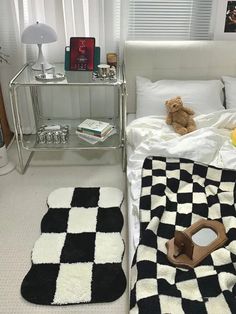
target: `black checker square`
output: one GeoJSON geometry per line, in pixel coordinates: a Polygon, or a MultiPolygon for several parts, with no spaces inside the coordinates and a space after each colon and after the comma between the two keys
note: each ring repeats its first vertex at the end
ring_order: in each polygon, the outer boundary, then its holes
{"type": "Polygon", "coordinates": [[[119,232],[122,230],[124,219],[119,207],[105,208],[98,207],[96,230],[98,232],[119,232]]]}
{"type": "Polygon", "coordinates": [[[150,175],[151,176],[146,176],[142,178],[142,186],[145,187],[153,185],[152,184],[152,176],[150,175]]]}
{"type": "Polygon", "coordinates": [[[177,211],[177,203],[172,201],[168,198],[166,198],[166,209],[169,211],[177,211]]]}
{"type": "Polygon", "coordinates": [[[205,182],[205,186],[212,185],[218,187],[220,186],[220,182],[222,181],[216,181],[209,179],[206,178],[205,182]]]}
{"type": "Polygon", "coordinates": [[[196,275],[194,271],[194,269],[184,270],[180,268],[176,268],[175,281],[176,283],[185,281],[189,280],[196,279],[196,275]]]}
{"type": "Polygon", "coordinates": [[[234,171],[227,169],[223,169],[222,172],[221,178],[221,182],[231,182],[235,183],[236,181],[236,171],[234,171]]]}
{"type": "Polygon", "coordinates": [[[159,297],[157,296],[153,296],[149,297],[146,298],[138,300],[139,313],[146,314],[161,314],[161,310],[160,306],[159,297]]]}
{"type": "Polygon", "coordinates": [[[184,181],[188,183],[192,183],[193,181],[193,179],[192,174],[185,170],[181,169],[180,172],[180,180],[184,181]]]}
{"type": "Polygon", "coordinates": [[[171,284],[167,281],[166,280],[161,278],[162,279],[158,279],[158,293],[161,295],[166,295],[174,297],[181,297],[181,293],[177,288],[175,284],[171,284]]]}
{"type": "Polygon", "coordinates": [[[204,203],[200,204],[192,204],[192,212],[197,215],[201,216],[205,218],[208,218],[209,211],[209,207],[208,204],[204,203]]]}
{"type": "Polygon", "coordinates": [[[221,217],[234,217],[236,216],[236,212],[235,205],[225,204],[221,204],[220,209],[221,213],[221,217]]]}
{"type": "Polygon", "coordinates": [[[210,276],[198,278],[198,283],[199,289],[203,297],[216,297],[222,292],[219,284],[218,277],[217,275],[213,275],[211,276],[210,276]]]}
{"type": "Polygon", "coordinates": [[[171,178],[167,178],[167,185],[170,190],[174,193],[178,193],[177,192],[179,188],[180,181],[179,179],[171,178]]]}
{"type": "Polygon", "coordinates": [[[167,162],[166,166],[166,170],[179,170],[180,168],[180,163],[178,162],[173,162],[175,161],[171,162],[167,162]]]}
{"type": "Polygon", "coordinates": [[[169,240],[170,239],[174,236],[175,230],[175,225],[164,223],[160,222],[159,224],[158,235],[161,237],[165,238],[169,240]]]}
{"type": "Polygon", "coordinates": [[[162,169],[153,169],[152,171],[152,175],[158,177],[165,177],[166,175],[166,171],[162,169]]]}
{"type": "Polygon", "coordinates": [[[208,206],[211,206],[215,204],[219,204],[219,199],[217,195],[209,195],[208,197],[207,195],[207,200],[208,206]]]}
{"type": "Polygon", "coordinates": [[[235,314],[236,312],[236,299],[235,294],[234,294],[229,291],[224,291],[223,294],[225,299],[232,314],[235,314]]]}
{"type": "Polygon", "coordinates": [[[80,188],[75,188],[74,191],[72,198],[71,205],[71,207],[87,207],[85,208],[92,207],[96,207],[98,206],[99,198],[99,188],[88,188],[78,187],[80,188]]]}
{"type": "Polygon", "coordinates": [[[194,193],[198,192],[202,193],[205,192],[205,187],[201,185],[197,182],[193,182],[193,191],[194,193]]]}
{"type": "Polygon", "coordinates": [[[66,232],[67,230],[67,225],[69,214],[69,212],[70,208],[49,208],[47,213],[44,216],[41,222],[41,232],[47,233],[51,233],[51,232],[55,233],[59,233],[66,232]]]}
{"type": "Polygon", "coordinates": [[[151,189],[151,193],[152,195],[156,195],[160,196],[160,197],[165,195],[165,193],[166,185],[162,184],[156,184],[152,186],[151,189]]]}
{"type": "Polygon", "coordinates": [[[151,209],[151,195],[145,195],[141,197],[140,200],[140,209],[151,209]]]}
{"type": "Polygon", "coordinates": [[[117,299],[122,294],[125,289],[126,285],[126,279],[124,273],[121,268],[119,263],[115,263],[97,264],[94,263],[92,273],[92,299],[94,303],[99,302],[111,302],[117,299]]]}
{"type": "Polygon", "coordinates": [[[137,261],[138,276],[138,280],[150,278],[156,278],[157,276],[157,267],[156,263],[149,261],[139,261],[138,263],[137,261]]]}
{"type": "Polygon", "coordinates": [[[60,264],[33,264],[30,270],[27,274],[23,280],[21,287],[21,293],[24,298],[31,303],[48,305],[53,302],[54,296],[56,289],[56,281],[59,271],[60,264]]]}
{"type": "Polygon", "coordinates": [[[176,223],[175,223],[177,226],[181,226],[186,228],[190,227],[191,223],[192,215],[192,213],[185,214],[177,213],[176,218],[176,223]]]}
{"type": "Polygon", "coordinates": [[[207,173],[208,167],[204,166],[206,165],[197,164],[199,163],[194,163],[193,170],[193,174],[196,175],[201,176],[199,177],[205,178],[207,173]]]}
{"type": "Polygon", "coordinates": [[[95,244],[95,239],[96,233],[90,232],[86,233],[81,233],[75,234],[67,233],[65,241],[64,246],[62,250],[60,261],[62,263],[67,263],[88,262],[93,262],[94,260],[95,244]]]}
{"type": "MultiPolygon", "coordinates": [[[[185,314],[208,314],[206,309],[205,302],[203,301],[191,300],[183,298],[182,301],[182,307],[185,314]]],[[[207,303],[207,300],[206,301],[207,303]]]]}
{"type": "Polygon", "coordinates": [[[152,158],[148,157],[144,160],[143,167],[143,169],[152,169],[152,158]]]}
{"type": "Polygon", "coordinates": [[[192,193],[178,193],[177,196],[177,202],[180,204],[192,203],[193,201],[193,197],[192,193]]]}

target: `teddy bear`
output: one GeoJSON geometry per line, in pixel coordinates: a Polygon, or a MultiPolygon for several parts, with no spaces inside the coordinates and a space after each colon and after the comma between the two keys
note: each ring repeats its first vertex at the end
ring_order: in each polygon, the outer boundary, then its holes
{"type": "Polygon", "coordinates": [[[196,125],[194,119],[191,117],[194,115],[194,111],[190,108],[184,107],[182,100],[180,96],[177,96],[166,101],[165,104],[167,108],[168,114],[166,120],[167,125],[172,125],[176,133],[183,135],[191,132],[195,130],[196,130],[196,125]]]}

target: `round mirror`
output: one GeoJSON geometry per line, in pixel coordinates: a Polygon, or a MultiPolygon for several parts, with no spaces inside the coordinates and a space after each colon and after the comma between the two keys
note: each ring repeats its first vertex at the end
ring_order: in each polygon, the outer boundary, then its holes
{"type": "Polygon", "coordinates": [[[200,246],[207,246],[213,242],[217,237],[217,233],[211,229],[209,228],[202,228],[194,234],[192,236],[192,241],[196,244],[200,246]]]}

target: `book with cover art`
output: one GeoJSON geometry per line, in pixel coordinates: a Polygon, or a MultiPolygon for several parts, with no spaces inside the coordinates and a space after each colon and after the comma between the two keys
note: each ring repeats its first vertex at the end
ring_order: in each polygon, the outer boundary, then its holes
{"type": "Polygon", "coordinates": [[[97,120],[89,119],[87,119],[77,126],[77,130],[81,132],[87,132],[98,136],[102,136],[108,132],[112,127],[109,123],[97,120]]]}
{"type": "Polygon", "coordinates": [[[70,70],[81,71],[93,71],[94,69],[94,58],[95,42],[95,38],[89,37],[71,37],[70,40],[70,70]]]}

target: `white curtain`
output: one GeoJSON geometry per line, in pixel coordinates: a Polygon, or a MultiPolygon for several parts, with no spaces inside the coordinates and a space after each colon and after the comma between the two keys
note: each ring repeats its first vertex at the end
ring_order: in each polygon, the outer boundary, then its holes
{"type": "MultiPolygon", "coordinates": [[[[79,37],[86,36],[95,37],[96,45],[101,47],[101,62],[106,62],[106,52],[115,52],[119,54],[120,36],[120,0],[1,0],[0,39],[0,47],[2,47],[2,51],[9,55],[9,64],[0,64],[0,81],[3,93],[6,110],[11,130],[13,128],[8,89],[8,84],[10,80],[20,67],[26,62],[35,60],[37,56],[37,49],[36,45],[25,45],[21,43],[21,35],[25,27],[37,21],[48,24],[53,27],[58,36],[57,42],[42,46],[45,55],[51,63],[60,62],[64,62],[64,54],[65,46],[69,45],[70,37],[79,37]]],[[[26,92],[21,95],[20,108],[22,115],[22,122],[24,131],[27,132],[32,129],[33,122],[33,116],[26,92]]]]}

